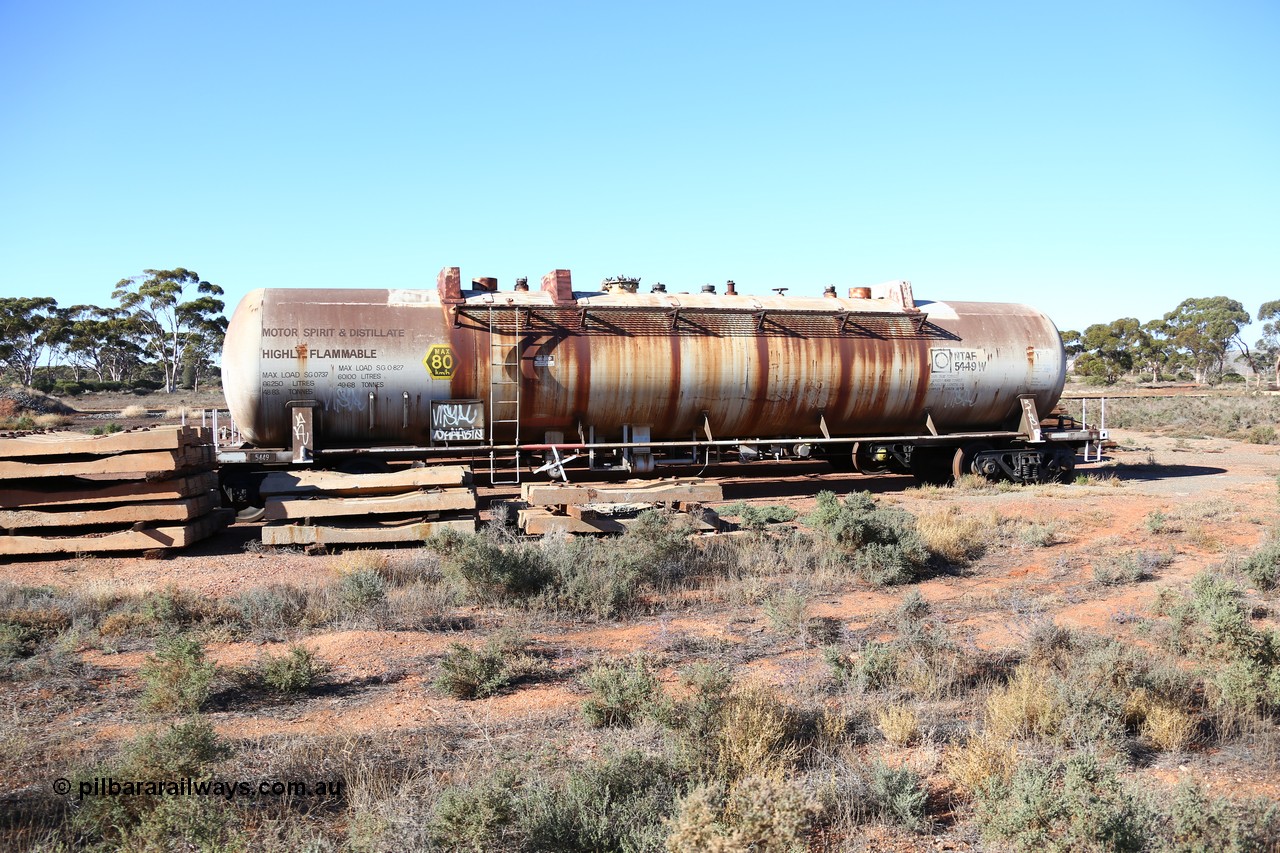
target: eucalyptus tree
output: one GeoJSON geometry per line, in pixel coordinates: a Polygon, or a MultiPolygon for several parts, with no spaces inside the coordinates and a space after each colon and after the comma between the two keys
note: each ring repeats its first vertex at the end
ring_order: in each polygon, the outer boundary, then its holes
{"type": "Polygon", "coordinates": [[[41,358],[57,340],[62,328],[59,321],[56,300],[51,297],[0,297],[0,370],[11,372],[18,381],[27,386],[32,385],[41,358]]]}
{"type": "Polygon", "coordinates": [[[112,296],[137,326],[140,346],[163,367],[165,391],[173,391],[182,372],[183,362],[196,347],[218,348],[227,322],[221,315],[226,304],[217,298],[223,294],[223,288],[202,279],[197,272],[178,267],[171,270],[144,269],[143,274],[119,280],[112,296]]]}
{"type": "Polygon", "coordinates": [[[1250,315],[1239,302],[1224,296],[1185,299],[1174,311],[1165,314],[1163,322],[1168,331],[1169,341],[1173,348],[1185,354],[1195,373],[1197,382],[1202,383],[1222,374],[1232,344],[1237,345],[1248,360],[1250,352],[1240,336],[1241,330],[1250,323],[1250,315]]]}
{"type": "Polygon", "coordinates": [[[145,353],[139,342],[140,332],[134,317],[122,308],[87,305],[76,305],[66,310],[68,329],[65,347],[67,361],[75,369],[93,373],[99,382],[111,381],[122,382],[131,378],[142,364],[145,353]]]}
{"type": "Polygon", "coordinates": [[[1264,322],[1263,329],[1263,337],[1256,342],[1255,348],[1261,357],[1265,358],[1271,362],[1274,380],[1275,384],[1280,385],[1280,300],[1273,300],[1262,304],[1258,311],[1257,319],[1264,322]]]}
{"type": "Polygon", "coordinates": [[[1075,363],[1075,372],[1088,376],[1097,377],[1109,383],[1115,382],[1119,377],[1133,370],[1138,361],[1138,356],[1148,339],[1141,323],[1136,318],[1122,318],[1107,324],[1095,324],[1087,327],[1079,339],[1081,353],[1075,363]]]}

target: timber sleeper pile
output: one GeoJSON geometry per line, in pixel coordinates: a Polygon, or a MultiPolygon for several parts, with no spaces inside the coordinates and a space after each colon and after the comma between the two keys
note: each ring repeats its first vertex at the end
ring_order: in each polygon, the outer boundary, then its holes
{"type": "Polygon", "coordinates": [[[97,435],[72,432],[55,432],[0,438],[0,529],[0,555],[73,554],[182,548],[210,536],[227,524],[231,515],[220,508],[210,431],[186,425],[97,435]]]}
{"type": "Polygon", "coordinates": [[[262,529],[262,543],[275,546],[296,545],[314,546],[374,544],[423,541],[445,528],[473,532],[476,521],[476,494],[470,483],[470,473],[464,466],[439,466],[427,468],[409,468],[384,473],[354,474],[326,471],[275,472],[267,475],[260,488],[267,523],[262,529]]]}

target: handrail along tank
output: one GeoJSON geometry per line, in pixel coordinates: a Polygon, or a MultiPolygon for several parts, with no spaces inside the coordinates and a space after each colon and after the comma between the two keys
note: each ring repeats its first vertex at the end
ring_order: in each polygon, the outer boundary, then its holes
{"type": "MultiPolygon", "coordinates": [[[[223,373],[228,405],[246,440],[259,447],[287,446],[290,441],[290,402],[314,401],[316,447],[429,446],[432,401],[489,399],[495,382],[519,384],[519,427],[527,437],[558,433],[575,437],[589,427],[597,439],[643,424],[652,441],[688,439],[693,434],[757,441],[824,434],[843,437],[941,433],[1014,428],[1027,397],[1045,414],[1059,401],[1065,378],[1065,358],[1058,330],[1047,316],[1023,304],[915,301],[908,282],[891,282],[847,298],[716,294],[640,293],[621,288],[575,293],[564,269],[546,275],[539,290],[463,290],[457,268],[446,268],[432,289],[258,289],[245,296],[231,319],[224,346],[223,373]]],[[[514,436],[514,425],[500,423],[486,441],[498,444],[514,436]]]]}

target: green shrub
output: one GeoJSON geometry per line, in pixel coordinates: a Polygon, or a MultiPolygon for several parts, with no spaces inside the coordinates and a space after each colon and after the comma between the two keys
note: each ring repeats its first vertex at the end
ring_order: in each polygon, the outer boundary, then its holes
{"type": "Polygon", "coordinates": [[[33,655],[39,639],[38,634],[27,627],[3,621],[0,625],[0,664],[6,664],[33,655]]]}
{"type": "Polygon", "coordinates": [[[366,569],[353,572],[343,576],[338,586],[338,596],[345,610],[350,614],[360,614],[382,604],[386,598],[386,581],[377,571],[366,569]]]}
{"type": "Polygon", "coordinates": [[[582,618],[605,619],[615,617],[634,610],[639,606],[641,589],[644,579],[642,570],[628,559],[620,559],[625,553],[616,540],[599,541],[581,537],[563,537],[542,542],[542,555],[549,572],[549,581],[533,601],[538,606],[549,611],[582,618]]]}
{"type": "Polygon", "coordinates": [[[140,608],[141,615],[152,627],[161,631],[182,631],[200,623],[212,621],[217,618],[217,606],[207,598],[191,591],[170,586],[160,591],[151,592],[144,596],[140,608]]]}
{"type": "Polygon", "coordinates": [[[698,570],[700,551],[689,539],[694,530],[692,521],[687,514],[647,509],[639,515],[622,536],[602,543],[612,555],[612,561],[618,569],[635,573],[647,583],[658,588],[681,580],[689,574],[698,570]]]}
{"type": "Polygon", "coordinates": [[[686,851],[715,851],[719,853],[790,853],[804,848],[804,831],[818,809],[817,805],[797,783],[772,776],[745,777],[726,793],[721,785],[702,785],[691,790],[678,804],[676,813],[669,822],[670,832],[666,841],[666,849],[675,853],[686,851]]]}
{"type": "Polygon", "coordinates": [[[1168,820],[1161,822],[1159,836],[1152,846],[1159,849],[1184,853],[1206,853],[1211,850],[1226,853],[1245,853],[1249,851],[1275,849],[1280,846],[1280,804],[1263,800],[1235,802],[1222,798],[1209,799],[1196,782],[1182,782],[1174,789],[1172,801],[1168,809],[1168,820]]]}
{"type": "Polygon", "coordinates": [[[1271,425],[1255,427],[1249,430],[1247,434],[1246,439],[1249,443],[1267,445],[1276,443],[1277,435],[1276,429],[1271,425]]]}
{"type": "Polygon", "coordinates": [[[500,848],[503,837],[515,819],[515,775],[505,770],[500,770],[466,787],[457,786],[446,788],[437,799],[429,825],[429,833],[439,846],[446,849],[474,850],[479,853],[500,848]]]}
{"type": "Polygon", "coordinates": [[[231,598],[228,602],[229,608],[246,631],[254,638],[271,640],[279,639],[288,632],[303,625],[306,621],[308,600],[307,591],[294,586],[273,583],[263,587],[252,588],[231,598]]]}
{"type": "Polygon", "coordinates": [[[897,647],[892,643],[873,640],[866,643],[855,657],[847,657],[834,647],[824,648],[824,656],[838,684],[855,688],[861,692],[879,690],[897,683],[900,672],[900,656],[897,647]]]}
{"type": "Polygon", "coordinates": [[[1141,799],[1122,785],[1116,767],[1100,763],[1092,755],[1082,754],[1051,765],[1029,762],[1019,765],[1009,783],[994,776],[977,790],[976,817],[984,839],[1010,842],[1015,849],[1062,851],[1082,850],[1139,851],[1151,829],[1152,816],[1141,799]]]}
{"type": "Polygon", "coordinates": [[[1141,560],[1133,554],[1125,554],[1119,556],[1101,559],[1096,562],[1093,567],[1093,576],[1096,581],[1104,585],[1111,586],[1136,583],[1151,578],[1150,573],[1141,560]]]}
{"type": "MultiPolygon", "coordinates": [[[[192,796],[89,796],[73,801],[69,825],[80,841],[102,841],[104,849],[155,850],[184,849],[237,849],[233,841],[234,832],[221,799],[214,797],[192,796]],[[177,840],[194,843],[175,844],[177,840]]],[[[101,766],[81,769],[73,775],[71,790],[77,792],[81,784],[108,778],[136,783],[153,782],[177,784],[181,780],[205,781],[213,776],[211,764],[228,756],[231,750],[219,739],[209,722],[195,716],[161,730],[147,730],[126,746],[115,759],[101,766]]]]}
{"type": "Polygon", "coordinates": [[[872,764],[869,785],[875,811],[884,819],[914,831],[920,831],[926,828],[926,809],[928,794],[919,775],[907,767],[893,768],[878,760],[872,764]]]}
{"type": "Polygon", "coordinates": [[[1243,563],[1240,568],[1241,572],[1260,590],[1270,590],[1275,588],[1280,580],[1280,540],[1273,536],[1268,538],[1259,549],[1250,555],[1243,563]]]}
{"type": "Polygon", "coordinates": [[[718,512],[722,516],[739,518],[741,527],[749,530],[760,531],[775,523],[784,523],[794,521],[798,516],[797,511],[789,507],[780,505],[762,506],[749,505],[742,501],[738,501],[719,508],[718,512]]]}
{"type": "Polygon", "coordinates": [[[259,664],[258,679],[270,689],[282,693],[302,693],[311,689],[328,668],[323,662],[319,660],[306,648],[296,645],[290,647],[284,655],[278,656],[266,655],[259,664]]]}
{"type": "Polygon", "coordinates": [[[505,546],[493,541],[483,534],[450,533],[433,537],[428,543],[442,553],[446,570],[460,577],[474,598],[483,603],[527,599],[541,591],[552,579],[542,551],[535,545],[522,543],[505,546]]]}
{"type": "Polygon", "coordinates": [[[593,727],[629,727],[644,714],[655,712],[665,699],[661,686],[652,672],[647,660],[641,655],[636,655],[628,660],[598,664],[582,680],[592,694],[583,704],[583,714],[593,727]]]}
{"type": "Polygon", "coordinates": [[[199,641],[181,636],[160,639],[154,655],[149,655],[139,671],[145,686],[141,698],[142,707],[146,710],[163,713],[196,711],[209,696],[216,671],[215,663],[206,660],[203,646],[199,641]]]}
{"type": "Polygon", "coordinates": [[[1234,583],[1210,570],[1206,569],[1195,576],[1191,584],[1191,602],[1198,615],[1203,618],[1212,612],[1223,607],[1238,608],[1239,589],[1234,583]]]}
{"type": "Polygon", "coordinates": [[[441,662],[441,672],[435,681],[435,686],[454,698],[473,699],[491,696],[507,688],[522,672],[515,663],[528,644],[524,639],[507,635],[497,635],[476,650],[459,643],[452,643],[441,662]]]}
{"type": "Polygon", "coordinates": [[[842,504],[833,492],[824,491],[817,494],[817,508],[804,520],[823,538],[852,561],[855,573],[873,585],[905,583],[915,578],[931,556],[916,528],[914,517],[901,509],[878,506],[873,498],[864,493],[850,494],[842,504]]]}
{"type": "Polygon", "coordinates": [[[769,597],[763,602],[762,607],[774,631],[789,637],[799,637],[806,632],[809,621],[808,616],[809,596],[800,590],[793,589],[769,597]]]}
{"type": "Polygon", "coordinates": [[[732,679],[727,666],[715,663],[696,663],[683,668],[679,674],[680,685],[688,691],[685,697],[668,705],[661,702],[655,709],[656,715],[677,733],[679,745],[687,763],[703,775],[713,773],[718,759],[717,740],[725,706],[729,698],[732,679]]]}
{"type": "Polygon", "coordinates": [[[683,773],[666,759],[647,755],[634,749],[608,755],[599,762],[571,770],[562,783],[531,785],[519,799],[516,806],[524,849],[573,853],[592,853],[609,850],[660,850],[667,833],[665,822],[684,786],[683,773]]]}

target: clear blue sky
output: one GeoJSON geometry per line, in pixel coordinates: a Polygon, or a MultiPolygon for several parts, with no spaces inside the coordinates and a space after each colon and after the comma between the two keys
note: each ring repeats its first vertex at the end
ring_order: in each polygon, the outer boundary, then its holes
{"type": "Polygon", "coordinates": [[[1188,296],[1229,295],[1251,310],[1280,293],[1280,5],[1273,3],[527,3],[515,4],[0,1],[0,295],[53,295],[62,303],[107,303],[115,281],[148,268],[186,266],[227,289],[228,309],[254,287],[324,286],[431,287],[442,265],[503,281],[569,267],[579,290],[620,272],[683,290],[734,278],[746,293],[787,285],[792,295],[906,277],[920,298],[1029,302],[1068,328],[1129,315],[1150,320],[1188,296]]]}

